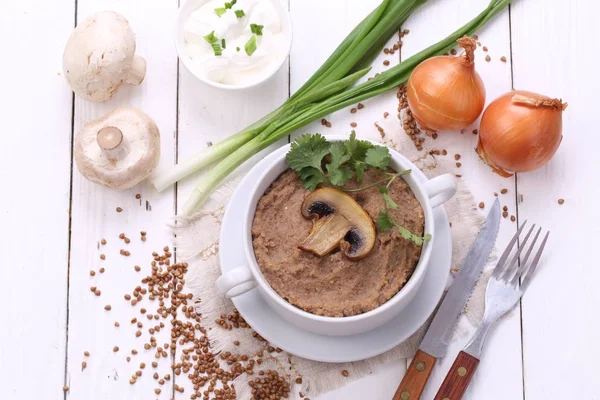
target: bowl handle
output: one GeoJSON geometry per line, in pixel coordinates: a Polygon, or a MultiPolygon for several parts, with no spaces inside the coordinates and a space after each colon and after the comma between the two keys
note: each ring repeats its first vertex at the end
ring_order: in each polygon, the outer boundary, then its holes
{"type": "Polygon", "coordinates": [[[425,191],[430,200],[431,207],[434,208],[444,203],[454,196],[456,192],[456,177],[451,174],[444,174],[429,180],[424,185],[425,191]]]}
{"type": "Polygon", "coordinates": [[[250,270],[247,266],[240,266],[224,274],[217,279],[216,283],[217,291],[221,294],[229,298],[237,297],[251,290],[256,286],[256,282],[250,270]]]}

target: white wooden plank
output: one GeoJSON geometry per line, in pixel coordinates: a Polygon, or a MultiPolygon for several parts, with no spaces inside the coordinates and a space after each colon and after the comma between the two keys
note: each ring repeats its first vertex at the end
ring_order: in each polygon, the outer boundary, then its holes
{"type": "MultiPolygon", "coordinates": [[[[353,28],[381,2],[377,0],[353,2],[351,7],[341,7],[338,1],[300,0],[291,0],[291,9],[296,39],[292,48],[291,63],[291,83],[292,93],[300,87],[317,69],[353,28]],[[312,37],[319,37],[318,47],[313,40],[306,40],[312,37]],[[315,14],[315,9],[320,10],[315,14]]],[[[325,117],[331,124],[330,128],[323,126],[319,120],[297,131],[294,136],[306,133],[339,134],[348,134],[354,129],[358,136],[375,140],[382,139],[373,122],[383,120],[383,113],[388,111],[390,119],[396,116],[398,104],[395,92],[391,92],[364,102],[364,108],[354,114],[350,112],[352,107],[325,117]],[[350,123],[356,123],[357,127],[352,127],[350,123]]],[[[406,364],[402,359],[376,368],[373,374],[333,391],[317,396],[318,400],[353,399],[389,399],[393,396],[402,377],[406,370],[406,364]]],[[[369,77],[388,68],[382,64],[384,60],[390,61],[390,67],[397,64],[399,60],[399,52],[394,55],[381,54],[373,63],[373,70],[369,73],[369,77]]],[[[388,48],[399,39],[394,35],[387,46],[388,48]]]]}
{"type": "MultiPolygon", "coordinates": [[[[317,4],[309,1],[292,2],[292,15],[295,22],[303,17],[312,23],[295,23],[296,37],[314,35],[325,41],[316,47],[309,41],[295,42],[292,56],[292,91],[302,84],[347,33],[378,2],[367,2],[353,3],[353,7],[340,8],[336,2],[319,2],[318,7],[323,12],[313,13],[317,4]],[[318,55],[310,58],[302,57],[307,52],[318,55]],[[303,72],[307,63],[311,67],[308,72],[303,72]],[[295,59],[302,67],[298,72],[295,59]],[[347,25],[345,29],[340,28],[341,23],[347,25]],[[332,44],[327,46],[330,36],[332,44]]],[[[490,339],[478,377],[474,380],[468,398],[480,398],[484,392],[487,399],[518,398],[522,396],[519,316],[517,312],[499,326],[490,339]],[[490,374],[492,370],[497,371],[497,365],[502,365],[503,374],[490,374]]],[[[405,27],[412,31],[405,39],[402,57],[407,57],[442,38],[480,11],[487,3],[481,1],[436,3],[425,7],[407,22],[405,27]]],[[[455,171],[464,175],[470,184],[477,199],[492,204],[494,192],[500,192],[501,188],[509,188],[513,193],[514,181],[493,176],[480,162],[472,149],[476,142],[476,135],[463,135],[443,132],[437,142],[440,149],[446,148],[450,155],[461,154],[462,167],[455,171]]],[[[499,61],[501,54],[509,58],[508,15],[503,15],[481,34],[481,39],[491,52],[496,52],[495,62],[485,64],[483,51],[478,51],[478,69],[485,81],[490,100],[511,88],[510,66],[499,61]]],[[[365,103],[365,108],[354,115],[344,110],[326,118],[333,124],[331,130],[321,126],[319,122],[310,125],[300,132],[348,133],[351,121],[357,123],[356,131],[360,136],[376,138],[378,134],[372,123],[382,118],[381,114],[386,111],[395,116],[395,94],[391,93],[365,103]]],[[[434,375],[424,398],[433,397],[455,355],[468,339],[467,334],[454,342],[447,358],[441,362],[434,375]]],[[[365,380],[352,385],[352,398],[361,398],[361,393],[366,396],[372,386],[365,380]]],[[[498,244],[503,245],[514,232],[515,226],[508,221],[504,221],[498,244]]],[[[502,199],[512,213],[516,214],[514,195],[506,195],[502,199]]],[[[382,56],[374,62],[373,73],[380,72],[382,60],[391,58],[382,56]]],[[[341,393],[336,391],[324,396],[332,399],[341,393]]],[[[389,386],[389,395],[395,392],[394,384],[389,386]]],[[[396,385],[401,379],[396,368],[396,385]]]]}
{"type": "Polygon", "coordinates": [[[341,399],[356,400],[368,399],[371,400],[387,400],[393,397],[397,389],[399,383],[406,370],[406,364],[399,360],[375,368],[373,373],[361,379],[350,383],[334,391],[329,392],[316,397],[315,400],[337,400],[341,399]]]}
{"type": "Polygon", "coordinates": [[[49,400],[63,399],[66,328],[66,306],[68,259],[70,173],[71,93],[61,76],[62,42],[44,39],[45,32],[51,32],[58,37],[65,37],[73,27],[74,1],[65,1],[58,4],[33,0],[16,2],[1,2],[0,7],[0,45],[4,53],[0,77],[3,94],[0,104],[3,126],[3,144],[0,148],[0,176],[3,186],[0,202],[0,251],[10,257],[2,268],[4,286],[0,294],[0,302],[4,308],[4,321],[0,330],[0,399],[30,399],[42,397],[49,400]],[[30,383],[35,376],[35,384],[30,383]]]}
{"type": "MultiPolygon", "coordinates": [[[[228,91],[214,88],[198,80],[180,62],[178,132],[178,160],[183,160],[204,148],[220,141],[238,132],[276,108],[284,102],[289,96],[289,60],[280,69],[270,80],[263,84],[250,89],[228,91]]],[[[194,188],[203,172],[193,176],[177,184],[177,209],[180,210],[194,188]]],[[[182,375],[175,378],[175,383],[185,389],[184,394],[174,393],[179,398],[188,398],[193,391],[193,386],[188,378],[182,375]]],[[[238,169],[232,176],[239,176],[261,158],[261,154],[254,157],[238,169]]],[[[286,137],[262,153],[271,151],[282,144],[288,142],[286,137]]],[[[180,360],[181,348],[177,349],[176,360],[180,360]]],[[[288,0],[280,0],[288,8],[288,0]]]]}
{"type": "MultiPolygon", "coordinates": [[[[151,377],[157,371],[161,377],[168,373],[172,374],[170,357],[160,359],[158,369],[151,368],[155,350],[144,350],[143,344],[149,342],[149,328],[159,322],[152,323],[139,311],[142,306],[153,314],[159,305],[145,300],[134,307],[124,299],[124,294],[131,293],[144,277],[150,274],[151,251],[159,251],[172,240],[165,224],[174,212],[174,189],[159,194],[146,182],[129,190],[121,191],[110,190],[87,181],[75,169],[73,177],[73,207],[69,307],[68,377],[71,399],[126,399],[171,398],[172,380],[161,386],[151,377]],[[143,361],[146,365],[142,376],[134,386],[128,382],[143,361]],[[134,316],[143,323],[142,336],[136,339],[136,328],[129,322],[134,316]],[[117,237],[124,232],[132,241],[127,245],[117,237]],[[103,293],[98,297],[89,291],[91,286],[96,286],[103,293]],[[140,231],[147,231],[147,242],[140,241],[140,231]],[[120,248],[132,252],[130,257],[119,255],[120,248]],[[97,245],[103,237],[108,241],[107,246],[97,245]],[[153,390],[159,387],[163,390],[159,397],[153,390]],[[134,271],[134,265],[142,266],[141,272],[134,271]],[[87,368],[82,371],[81,362],[87,361],[87,368]],[[99,260],[100,253],[106,255],[106,261],[99,260]],[[104,305],[111,305],[111,311],[104,311],[104,305]],[[139,355],[131,355],[131,349],[137,349],[139,355]],[[89,270],[94,270],[97,274],[91,278],[89,270]],[[84,351],[90,351],[90,357],[84,357],[84,351]],[[114,345],[119,347],[119,352],[113,352],[114,345]],[[105,273],[98,273],[101,267],[105,267],[105,273]],[[116,212],[117,207],[124,209],[121,213],[116,212]],[[131,356],[131,362],[126,361],[126,356],[131,356]],[[113,326],[116,320],[121,327],[113,326]],[[140,194],[142,199],[136,199],[136,194],[140,194]]],[[[177,68],[173,28],[177,3],[157,0],[106,1],[94,0],[78,0],[78,22],[94,12],[106,9],[117,11],[129,20],[137,40],[137,53],[147,60],[147,75],[140,87],[124,87],[108,103],[96,104],[77,98],[75,104],[75,132],[79,131],[86,122],[99,117],[119,106],[131,106],[140,108],[156,121],[161,133],[161,165],[174,165],[175,151],[177,68]]],[[[169,319],[163,321],[167,327],[154,335],[160,347],[170,342],[169,319]]]]}
{"type": "MultiPolygon", "coordinates": [[[[341,7],[340,2],[333,0],[325,2],[317,0],[292,0],[291,8],[294,25],[294,32],[296,39],[292,48],[291,61],[291,85],[292,93],[299,89],[322,64],[360,21],[381,3],[379,0],[372,0],[357,2],[353,2],[351,7],[341,7]],[[314,40],[309,40],[313,37],[319,38],[317,46],[314,40]]],[[[358,136],[377,140],[381,138],[374,124],[377,120],[382,120],[384,112],[388,112],[393,118],[397,113],[397,102],[395,93],[391,92],[363,102],[365,108],[353,114],[349,111],[358,105],[331,114],[325,118],[330,123],[331,127],[322,126],[321,121],[315,121],[296,132],[295,136],[307,133],[336,134],[350,134],[351,130],[355,130],[358,136]],[[352,127],[350,123],[356,123],[357,127],[352,127]]],[[[373,68],[361,82],[381,71],[395,65],[399,62],[399,53],[392,55],[385,55],[381,53],[373,63],[373,68]],[[383,64],[384,59],[390,61],[390,65],[386,68],[383,64]]],[[[396,35],[390,39],[387,47],[391,47],[398,39],[396,35]]]]}
{"type": "MultiPolygon", "coordinates": [[[[198,80],[180,62],[179,99],[178,160],[182,161],[209,146],[237,133],[265,115],[283,103],[289,94],[289,62],[287,61],[282,67],[270,80],[259,86],[242,90],[223,90],[212,87],[198,80]]],[[[178,210],[180,210],[197,183],[203,171],[191,176],[178,183],[178,210]]],[[[234,176],[248,169],[252,164],[252,160],[237,170],[234,176]]],[[[288,0],[281,0],[287,6],[288,0]]],[[[261,157],[253,157],[254,162],[261,157]]],[[[285,139],[280,143],[288,143],[285,139]]],[[[270,148],[276,148],[278,144],[270,148]]]]}
{"type": "Polygon", "coordinates": [[[600,327],[596,317],[600,295],[595,284],[600,277],[594,250],[600,233],[600,215],[596,203],[600,192],[596,170],[598,138],[594,128],[597,124],[594,100],[600,87],[596,78],[599,55],[590,49],[597,48],[597,22],[594,17],[600,9],[596,2],[570,2],[566,4],[559,1],[528,0],[516,2],[513,8],[512,25],[515,88],[529,90],[564,99],[570,104],[564,115],[564,138],[556,156],[549,164],[535,172],[518,174],[519,193],[524,198],[519,207],[519,219],[538,223],[552,232],[536,277],[523,300],[523,337],[525,380],[525,396],[527,400],[555,399],[599,399],[600,383],[597,377],[595,364],[600,356],[600,327]],[[558,198],[565,198],[564,206],[558,206],[558,198]]]}
{"type": "MultiPolygon", "coordinates": [[[[488,339],[480,366],[464,399],[522,399],[522,388],[520,326],[519,309],[499,323],[488,339]]],[[[441,132],[435,144],[438,149],[447,149],[449,158],[460,153],[461,168],[456,168],[456,174],[462,174],[473,193],[477,202],[482,201],[487,205],[492,205],[494,198],[493,192],[499,193],[503,187],[510,191],[505,195],[500,195],[501,204],[508,207],[510,214],[516,215],[514,188],[514,179],[504,179],[492,173],[479,159],[474,150],[478,138],[471,131],[478,127],[478,121],[464,134],[453,132],[441,132]]],[[[405,37],[402,54],[403,58],[413,54],[443,38],[483,10],[488,4],[488,0],[449,1],[432,1],[425,5],[404,25],[411,32],[405,37]]],[[[476,52],[476,68],[485,83],[488,103],[501,94],[511,89],[509,22],[507,10],[478,33],[480,42],[490,50],[486,53],[480,46],[476,52]],[[507,57],[508,63],[500,62],[501,55],[507,57]],[[485,57],[488,53],[493,60],[486,63],[485,57]]],[[[423,398],[433,398],[457,354],[469,340],[472,332],[468,332],[458,336],[451,344],[446,357],[438,363],[427,388],[423,398]]],[[[506,219],[502,221],[501,228],[496,246],[501,250],[515,232],[515,224],[506,219]]]]}

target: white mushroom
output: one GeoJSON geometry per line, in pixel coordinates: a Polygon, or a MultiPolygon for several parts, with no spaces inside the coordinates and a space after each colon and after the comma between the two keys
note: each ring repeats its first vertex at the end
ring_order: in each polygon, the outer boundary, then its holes
{"type": "Polygon", "coordinates": [[[142,111],[134,108],[118,108],[101,118],[87,123],[74,139],[74,157],[78,168],[82,175],[91,181],[115,189],[129,189],[140,182],[153,172],[159,162],[160,154],[160,136],[158,128],[154,121],[142,111]]]}
{"type": "Polygon", "coordinates": [[[63,56],[63,71],[66,78],[73,91],[79,96],[95,102],[103,102],[109,100],[116,92],[123,83],[137,86],[143,81],[146,71],[146,62],[142,57],[135,55],[136,47],[135,37],[126,19],[120,14],[110,11],[103,11],[94,14],[85,19],[74,29],[67,42],[63,56]]]}

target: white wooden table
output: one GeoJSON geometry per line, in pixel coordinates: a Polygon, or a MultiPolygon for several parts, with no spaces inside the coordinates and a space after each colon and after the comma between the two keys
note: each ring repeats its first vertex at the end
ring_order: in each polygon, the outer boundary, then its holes
{"type": "MultiPolygon", "coordinates": [[[[72,138],[86,122],[124,104],[141,108],[155,119],[162,131],[162,168],[238,130],[275,107],[302,84],[355,24],[380,1],[376,0],[287,0],[295,27],[295,40],[289,64],[269,84],[242,94],[216,91],[198,82],[178,63],[173,43],[173,29],[178,0],[19,0],[0,3],[0,71],[2,138],[0,149],[0,249],[4,256],[0,302],[4,313],[0,328],[0,400],[111,399],[171,398],[173,380],[164,386],[161,396],[154,396],[152,379],[148,375],[133,388],[128,382],[132,369],[123,359],[135,340],[128,330],[131,314],[122,303],[122,294],[134,287],[141,277],[124,257],[117,257],[120,231],[136,239],[140,230],[148,230],[148,241],[131,240],[131,254],[145,254],[170,242],[165,223],[181,205],[194,184],[189,180],[159,195],[146,183],[125,192],[108,191],[83,179],[72,163],[72,138]],[[73,97],[60,71],[63,46],[76,21],[102,8],[118,11],[128,18],[137,36],[138,51],[148,62],[147,78],[139,88],[126,88],[106,104],[93,104],[73,97]],[[103,236],[110,242],[102,252],[112,255],[101,263],[97,243],[103,236]],[[89,270],[106,266],[106,272],[90,278],[89,270]],[[81,371],[84,351],[90,351],[87,370],[81,371]],[[99,298],[90,294],[89,286],[98,286],[103,292],[99,298]],[[104,304],[114,305],[110,313],[103,310],[104,304]],[[121,353],[112,353],[113,345],[121,346],[121,353]],[[67,395],[62,391],[65,384],[71,388],[67,395]]],[[[513,87],[537,91],[570,102],[564,118],[564,141],[555,159],[541,170],[506,180],[491,174],[474,153],[475,135],[441,134],[440,146],[462,155],[462,173],[479,201],[492,203],[493,193],[507,187],[508,192],[501,200],[518,219],[539,222],[552,231],[550,246],[536,280],[518,308],[498,326],[487,344],[481,366],[465,398],[480,400],[581,400],[600,399],[597,365],[600,354],[598,312],[600,271],[594,253],[600,233],[597,137],[598,56],[596,15],[600,10],[595,1],[519,0],[478,34],[493,60],[487,64],[480,48],[477,67],[487,86],[488,101],[513,87]],[[506,55],[508,63],[498,61],[506,55]]],[[[488,0],[431,0],[405,24],[410,31],[400,56],[405,57],[445,36],[485,7],[488,0]]],[[[381,367],[375,374],[318,399],[390,399],[407,366],[404,362],[381,367]]],[[[368,103],[364,113],[355,117],[360,135],[374,134],[373,121],[386,110],[394,115],[394,93],[377,102],[368,103]]],[[[432,398],[453,358],[448,356],[437,368],[424,399],[432,398]]],[[[335,132],[349,132],[350,113],[343,111],[330,117],[335,132]]],[[[504,219],[498,244],[502,247],[514,233],[517,224],[504,219]]],[[[459,337],[448,354],[453,355],[469,337],[459,337]]],[[[328,129],[316,124],[303,130],[313,132],[328,129]]],[[[375,71],[382,69],[382,57],[375,62],[375,71]]],[[[166,329],[157,336],[168,339],[166,329]]]]}

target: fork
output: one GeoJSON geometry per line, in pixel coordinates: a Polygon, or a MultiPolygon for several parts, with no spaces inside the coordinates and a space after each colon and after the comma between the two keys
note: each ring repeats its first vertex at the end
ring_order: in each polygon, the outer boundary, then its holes
{"type": "Polygon", "coordinates": [[[479,364],[484,342],[493,325],[497,321],[517,304],[531,283],[535,271],[540,259],[550,232],[546,233],[532,261],[528,262],[543,228],[538,229],[524,256],[519,263],[519,258],[525,248],[535,228],[535,224],[531,227],[509,263],[507,261],[527,222],[525,221],[511,240],[498,262],[488,282],[485,298],[485,311],[482,323],[469,343],[457,357],[436,395],[435,400],[460,400],[465,392],[479,364]]]}

